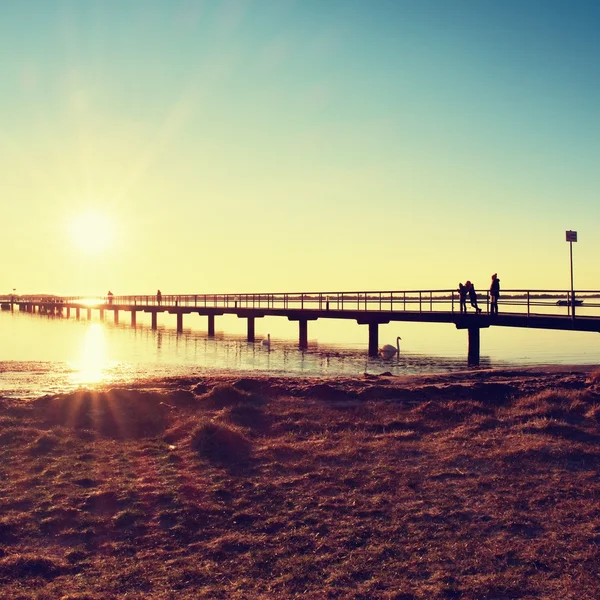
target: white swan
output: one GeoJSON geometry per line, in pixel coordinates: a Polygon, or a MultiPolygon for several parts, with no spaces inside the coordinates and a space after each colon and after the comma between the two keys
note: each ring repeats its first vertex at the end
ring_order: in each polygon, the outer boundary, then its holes
{"type": "Polygon", "coordinates": [[[263,346],[270,346],[270,333],[268,333],[267,336],[267,338],[262,339],[262,342],[261,342],[263,346]]]}
{"type": "Polygon", "coordinates": [[[396,348],[392,345],[388,344],[384,345],[379,351],[380,355],[384,358],[392,358],[397,353],[399,356],[400,352],[400,346],[399,342],[402,338],[398,335],[396,342],[396,348]]]}

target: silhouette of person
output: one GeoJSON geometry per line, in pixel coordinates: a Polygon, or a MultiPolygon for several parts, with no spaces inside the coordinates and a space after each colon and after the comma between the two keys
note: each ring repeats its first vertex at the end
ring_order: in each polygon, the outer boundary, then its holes
{"type": "Polygon", "coordinates": [[[481,313],[483,311],[478,307],[477,298],[477,294],[474,287],[473,283],[467,280],[466,285],[468,289],[468,293],[471,306],[475,309],[477,314],[481,313]]]}
{"type": "Polygon", "coordinates": [[[492,275],[492,280],[490,288],[490,298],[491,302],[490,307],[490,312],[491,316],[498,315],[498,301],[500,290],[500,282],[496,273],[492,275]]]}
{"type": "Polygon", "coordinates": [[[460,304],[460,313],[466,313],[467,309],[466,302],[468,291],[467,287],[461,283],[459,283],[458,289],[460,304]]]}
{"type": "Polygon", "coordinates": [[[112,304],[113,300],[113,295],[112,291],[109,290],[107,296],[108,304],[112,304]]]}
{"type": "Polygon", "coordinates": [[[157,291],[156,297],[157,303],[160,307],[162,299],[162,294],[159,288],[157,291]]]}

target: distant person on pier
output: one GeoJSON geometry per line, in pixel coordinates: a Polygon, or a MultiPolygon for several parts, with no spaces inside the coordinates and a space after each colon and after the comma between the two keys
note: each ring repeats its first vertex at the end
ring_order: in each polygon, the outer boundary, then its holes
{"type": "Polygon", "coordinates": [[[498,315],[498,301],[500,290],[500,282],[496,273],[492,275],[492,280],[490,288],[490,313],[492,317],[498,315]]]}
{"type": "Polygon", "coordinates": [[[162,299],[162,294],[159,288],[157,291],[156,297],[157,303],[160,307],[162,299]]]}
{"type": "Polygon", "coordinates": [[[109,290],[107,296],[108,304],[112,304],[113,302],[113,295],[112,291],[109,290]]]}
{"type": "Polygon", "coordinates": [[[459,283],[458,289],[460,304],[460,313],[467,313],[467,308],[466,303],[468,291],[467,287],[461,283],[459,283]]]}
{"type": "Polygon", "coordinates": [[[478,307],[477,298],[477,294],[474,287],[473,283],[468,280],[465,284],[467,288],[471,306],[475,309],[477,314],[481,313],[483,311],[478,307]]]}

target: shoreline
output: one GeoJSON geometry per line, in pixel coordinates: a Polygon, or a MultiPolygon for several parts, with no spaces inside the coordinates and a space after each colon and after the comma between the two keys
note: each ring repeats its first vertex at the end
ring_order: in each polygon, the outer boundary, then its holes
{"type": "Polygon", "coordinates": [[[178,385],[185,387],[186,383],[204,381],[216,383],[233,383],[241,379],[249,379],[266,382],[277,382],[279,388],[283,389],[287,385],[293,390],[302,382],[324,382],[338,386],[355,386],[360,383],[379,381],[391,386],[396,385],[417,385],[424,382],[434,383],[439,382],[460,381],[464,383],[497,379],[505,379],[514,376],[554,375],[579,373],[584,374],[600,370],[600,364],[544,364],[546,365],[496,367],[492,368],[474,367],[455,371],[409,374],[396,375],[385,371],[378,373],[363,373],[359,375],[306,375],[296,374],[284,375],[280,373],[270,374],[266,372],[235,370],[217,370],[206,373],[159,376],[141,376],[131,381],[117,381],[93,384],[71,385],[69,389],[37,394],[33,393],[20,395],[10,390],[0,390],[0,398],[25,401],[29,402],[40,397],[73,393],[84,390],[99,392],[107,391],[111,389],[168,389],[178,385]]]}

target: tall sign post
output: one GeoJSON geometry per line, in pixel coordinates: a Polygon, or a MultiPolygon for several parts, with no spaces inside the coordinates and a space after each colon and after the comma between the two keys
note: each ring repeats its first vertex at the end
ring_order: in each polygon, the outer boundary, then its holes
{"type": "Polygon", "coordinates": [[[566,230],[566,241],[569,242],[570,248],[570,265],[571,287],[571,313],[572,319],[575,319],[575,300],[574,289],[573,266],[573,262],[572,243],[577,241],[577,231],[566,230]]]}

